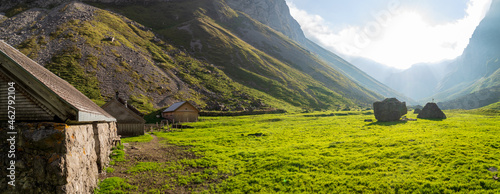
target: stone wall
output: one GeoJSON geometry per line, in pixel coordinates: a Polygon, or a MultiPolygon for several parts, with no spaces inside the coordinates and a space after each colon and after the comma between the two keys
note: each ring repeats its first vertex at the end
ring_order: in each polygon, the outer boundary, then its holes
{"type": "Polygon", "coordinates": [[[97,185],[98,171],[97,160],[97,156],[95,149],[96,142],[94,138],[94,134],[93,125],[74,125],[68,127],[66,130],[65,146],[66,150],[64,161],[65,180],[66,184],[61,186],[62,191],[78,191],[87,193],[92,191],[97,185]]]}
{"type": "Polygon", "coordinates": [[[116,127],[115,123],[102,123],[69,125],[58,123],[47,122],[43,123],[21,123],[15,124],[17,132],[15,136],[15,187],[9,186],[7,182],[12,181],[6,176],[10,173],[6,169],[10,167],[11,158],[7,157],[10,150],[10,145],[8,139],[13,135],[7,134],[7,129],[8,125],[5,123],[0,124],[0,153],[2,156],[0,158],[0,190],[5,191],[9,190],[18,193],[92,193],[97,184],[98,177],[98,173],[109,161],[109,157],[112,139],[116,134],[116,127]]]}
{"type": "Polygon", "coordinates": [[[105,165],[109,163],[110,161],[109,155],[111,154],[112,141],[117,135],[117,129],[116,124],[115,122],[111,122],[109,123],[97,123],[93,125],[94,135],[94,139],[97,140],[95,146],[95,151],[97,155],[97,163],[99,172],[100,172],[104,169],[105,165]]]}

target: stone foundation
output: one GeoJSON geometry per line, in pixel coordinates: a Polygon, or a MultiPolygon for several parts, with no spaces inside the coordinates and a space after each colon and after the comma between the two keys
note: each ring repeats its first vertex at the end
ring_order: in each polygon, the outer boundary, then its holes
{"type": "Polygon", "coordinates": [[[58,123],[47,122],[43,123],[19,123],[15,124],[17,135],[11,135],[7,134],[7,123],[0,124],[0,155],[0,162],[1,166],[0,171],[0,190],[5,191],[12,191],[16,193],[92,193],[97,186],[98,174],[109,161],[109,157],[112,140],[116,135],[116,126],[114,122],[110,123],[101,123],[70,125],[58,123]],[[9,140],[10,136],[16,136],[15,163],[15,187],[9,186],[8,183],[11,179],[7,177],[11,160],[8,156],[10,148],[9,140]]]}

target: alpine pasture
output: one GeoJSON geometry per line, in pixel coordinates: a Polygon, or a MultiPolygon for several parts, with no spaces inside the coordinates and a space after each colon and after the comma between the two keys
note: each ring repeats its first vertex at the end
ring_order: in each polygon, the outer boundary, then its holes
{"type": "MultiPolygon", "coordinates": [[[[226,117],[203,117],[201,122],[189,124],[195,128],[172,132],[154,132],[161,139],[160,143],[185,147],[196,154],[200,158],[189,160],[182,160],[176,163],[169,162],[157,164],[158,168],[137,168],[146,164],[139,163],[129,168],[135,171],[151,171],[162,172],[173,167],[180,170],[184,164],[207,169],[195,172],[170,173],[173,179],[166,182],[163,188],[173,188],[188,184],[202,185],[193,191],[213,193],[273,193],[277,192],[296,193],[418,193],[495,193],[500,191],[500,182],[492,178],[497,174],[496,169],[500,167],[500,143],[498,139],[500,132],[500,119],[497,112],[465,111],[445,111],[449,119],[433,120],[420,119],[416,121],[398,122],[364,122],[365,118],[375,120],[372,111],[326,112],[226,117]]],[[[415,114],[407,114],[408,118],[416,118],[415,114]]],[[[151,191],[162,192],[161,189],[151,191]]]]}

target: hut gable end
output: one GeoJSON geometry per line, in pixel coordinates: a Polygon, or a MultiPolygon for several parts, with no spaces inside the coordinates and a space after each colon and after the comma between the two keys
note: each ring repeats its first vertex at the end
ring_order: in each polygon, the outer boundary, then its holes
{"type": "Polygon", "coordinates": [[[188,102],[184,101],[185,102],[181,102],[175,103],[171,106],[166,109],[162,112],[162,117],[168,120],[175,122],[196,122],[198,119],[199,110],[194,106],[188,102]]]}
{"type": "MultiPolygon", "coordinates": [[[[15,104],[12,104],[12,107],[14,107],[16,119],[18,121],[51,121],[55,119],[55,114],[51,112],[47,108],[37,101],[26,94],[25,90],[20,86],[14,84],[14,88],[10,90],[14,92],[14,95],[10,95],[6,92],[0,92],[0,110],[8,110],[8,104],[9,96],[11,96],[11,100],[14,100],[15,104]]],[[[8,80],[0,71],[0,91],[9,91],[9,84],[10,80],[8,80]]],[[[8,118],[8,111],[0,111],[0,118],[8,118]]]]}
{"type": "Polygon", "coordinates": [[[129,105],[126,106],[126,102],[118,98],[118,99],[114,98],[101,107],[115,118],[116,118],[117,122],[117,134],[123,136],[135,136],[144,135],[144,125],[146,121],[139,115],[131,109],[136,109],[129,105]]]}
{"type": "Polygon", "coordinates": [[[142,117],[138,115],[116,99],[112,99],[104,105],[103,104],[102,108],[114,117],[116,118],[118,123],[145,123],[145,121],[142,117]]]}
{"type": "Polygon", "coordinates": [[[198,109],[196,108],[192,105],[188,103],[186,103],[184,104],[177,109],[176,112],[194,112],[198,113],[198,109]]]}

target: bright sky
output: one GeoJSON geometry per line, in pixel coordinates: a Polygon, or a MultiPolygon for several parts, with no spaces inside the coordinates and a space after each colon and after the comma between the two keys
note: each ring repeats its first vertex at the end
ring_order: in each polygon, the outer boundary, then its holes
{"type": "Polygon", "coordinates": [[[361,1],[339,0],[286,0],[292,15],[299,23],[308,38],[326,48],[344,56],[361,56],[389,66],[401,69],[405,69],[416,63],[423,63],[436,62],[448,59],[453,59],[461,55],[475,29],[488,10],[492,0],[365,0],[361,1]]]}

